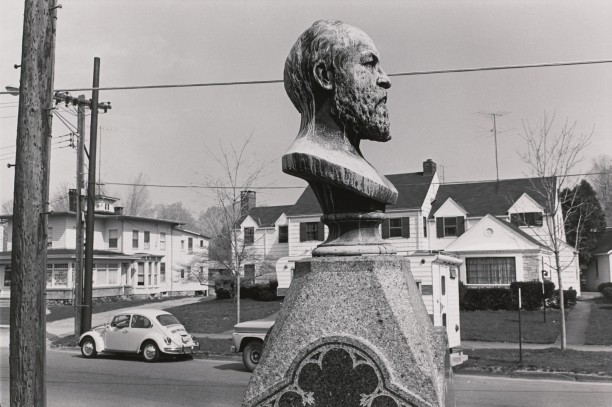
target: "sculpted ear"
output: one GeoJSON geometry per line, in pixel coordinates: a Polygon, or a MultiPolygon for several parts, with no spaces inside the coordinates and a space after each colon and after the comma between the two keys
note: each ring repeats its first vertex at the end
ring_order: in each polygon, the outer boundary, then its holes
{"type": "Polygon", "coordinates": [[[333,86],[332,81],[332,76],[331,72],[327,68],[324,62],[320,60],[315,64],[314,69],[314,77],[317,82],[323,89],[328,91],[332,90],[333,86]]]}

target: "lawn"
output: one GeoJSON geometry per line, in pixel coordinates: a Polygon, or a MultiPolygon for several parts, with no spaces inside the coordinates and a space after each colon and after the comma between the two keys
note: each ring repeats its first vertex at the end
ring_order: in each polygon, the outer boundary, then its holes
{"type": "MultiPolygon", "coordinates": [[[[511,343],[518,342],[518,312],[514,311],[461,311],[461,340],[468,341],[504,342],[511,343]]],[[[543,311],[521,311],[522,329],[522,337],[524,342],[531,343],[554,343],[559,335],[559,311],[546,309],[546,323],[543,322],[543,311]]]]}
{"type": "Polygon", "coordinates": [[[586,345],[612,345],[612,304],[605,302],[604,298],[598,298],[593,301],[590,314],[588,327],[586,333],[586,345]]]}
{"type": "MultiPolygon", "coordinates": [[[[185,326],[188,332],[203,333],[220,333],[232,329],[236,322],[236,304],[232,299],[226,300],[215,300],[190,304],[167,309],[167,311],[176,316],[185,326]]],[[[282,304],[282,300],[269,301],[257,301],[250,299],[241,299],[241,321],[247,321],[255,319],[260,319],[280,310],[282,304]]]]}
{"type": "MultiPolygon", "coordinates": [[[[183,298],[185,297],[167,297],[160,299],[150,299],[134,300],[124,299],[116,301],[94,303],[92,307],[92,312],[95,313],[110,311],[123,308],[145,305],[183,298]]],[[[49,305],[48,308],[50,312],[46,317],[46,321],[49,322],[69,318],[74,318],[75,314],[75,308],[71,305],[49,305]]]]}
{"type": "MultiPolygon", "coordinates": [[[[604,352],[588,352],[569,350],[562,351],[556,347],[540,350],[523,350],[523,370],[538,372],[555,372],[589,374],[612,376],[612,353],[604,352]]],[[[474,372],[487,372],[510,373],[519,369],[519,350],[485,349],[463,350],[470,358],[461,365],[454,367],[454,371],[467,373],[474,372]]]]}

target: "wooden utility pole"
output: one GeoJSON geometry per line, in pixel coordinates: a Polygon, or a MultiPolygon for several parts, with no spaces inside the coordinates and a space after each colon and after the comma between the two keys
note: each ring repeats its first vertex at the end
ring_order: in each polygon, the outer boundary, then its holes
{"type": "Polygon", "coordinates": [[[95,200],[97,135],[98,110],[99,86],[100,64],[100,58],[94,57],[93,89],[92,94],[90,132],[89,165],[87,204],[86,227],[85,268],[84,280],[83,301],[81,320],[81,331],[84,332],[91,329],[92,309],[93,257],[94,238],[95,200]]]}
{"type": "Polygon", "coordinates": [[[46,296],[47,224],[49,185],[49,166],[52,126],[55,33],[56,11],[55,0],[25,0],[17,134],[12,246],[12,260],[9,369],[10,373],[10,403],[11,407],[26,406],[46,406],[45,378],[46,338],[46,296]]]}
{"type": "Polygon", "coordinates": [[[75,314],[75,323],[74,327],[75,337],[79,338],[81,331],[81,319],[83,295],[83,261],[84,243],[83,228],[84,224],[82,203],[83,204],[82,194],[83,186],[83,162],[85,130],[85,116],[86,108],[84,95],[80,95],[78,99],[78,131],[77,154],[76,183],[77,196],[76,201],[76,256],[74,275],[74,280],[75,294],[74,298],[75,314]]]}

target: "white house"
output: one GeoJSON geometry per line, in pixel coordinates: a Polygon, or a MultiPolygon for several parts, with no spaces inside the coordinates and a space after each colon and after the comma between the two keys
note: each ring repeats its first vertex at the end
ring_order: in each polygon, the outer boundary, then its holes
{"type": "Polygon", "coordinates": [[[593,257],[586,272],[586,289],[590,291],[597,291],[599,284],[603,283],[612,282],[612,228],[607,228],[606,230],[599,239],[596,247],[592,251],[593,257]]]}
{"type": "MultiPolygon", "coordinates": [[[[507,286],[514,281],[526,281],[548,279],[557,285],[557,276],[549,229],[553,216],[560,227],[559,235],[564,237],[562,215],[558,213],[550,214],[545,201],[537,190],[538,179],[520,179],[440,185],[428,219],[430,229],[435,232],[429,235],[430,249],[458,253],[465,263],[461,266],[461,281],[472,287],[493,286],[507,286]]],[[[580,277],[577,254],[571,246],[561,240],[560,257],[564,289],[573,288],[580,294],[580,277]]]]}
{"type": "MultiPolygon", "coordinates": [[[[97,201],[94,225],[94,250],[93,297],[131,296],[136,297],[155,297],[177,294],[207,293],[207,254],[209,238],[201,234],[182,229],[179,222],[151,218],[123,215],[120,208],[114,206],[116,199],[108,197],[100,197],[97,201]]],[[[74,211],[50,213],[48,219],[47,264],[47,300],[73,301],[74,296],[74,280],[76,256],[76,215],[74,211]]],[[[13,219],[9,216],[3,216],[2,251],[0,255],[0,279],[2,283],[1,296],[10,296],[12,235],[13,219]]]]}

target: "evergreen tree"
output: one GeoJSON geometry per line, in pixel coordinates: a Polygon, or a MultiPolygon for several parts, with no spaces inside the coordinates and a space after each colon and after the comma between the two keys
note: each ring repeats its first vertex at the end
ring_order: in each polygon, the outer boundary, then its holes
{"type": "Polygon", "coordinates": [[[597,245],[597,241],[600,234],[605,231],[606,226],[604,213],[594,190],[588,181],[582,179],[581,183],[573,188],[566,188],[562,190],[560,195],[565,223],[565,228],[567,243],[575,247],[579,250],[579,260],[581,264],[588,264],[592,257],[591,250],[597,245]]]}

